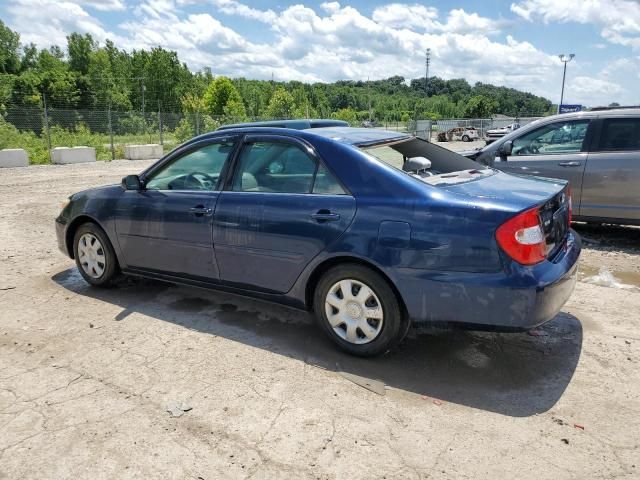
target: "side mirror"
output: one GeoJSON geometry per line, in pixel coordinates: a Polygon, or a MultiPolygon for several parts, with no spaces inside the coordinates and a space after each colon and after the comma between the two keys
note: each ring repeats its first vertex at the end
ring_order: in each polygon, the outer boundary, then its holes
{"type": "Polygon", "coordinates": [[[419,172],[424,170],[428,170],[432,165],[431,161],[424,157],[414,157],[407,159],[403,166],[403,170],[407,172],[419,172]]]}
{"type": "Polygon", "coordinates": [[[499,147],[498,153],[499,153],[501,157],[507,157],[511,155],[512,154],[513,146],[513,141],[509,140],[505,142],[499,147]]]}
{"type": "Polygon", "coordinates": [[[122,180],[122,188],[125,190],[130,190],[139,191],[143,189],[143,186],[138,175],[127,175],[122,180]]]}

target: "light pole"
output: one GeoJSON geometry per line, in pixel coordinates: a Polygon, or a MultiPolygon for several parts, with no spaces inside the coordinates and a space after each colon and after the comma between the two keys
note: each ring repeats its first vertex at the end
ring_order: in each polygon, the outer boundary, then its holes
{"type": "Polygon", "coordinates": [[[563,102],[564,92],[565,81],[566,75],[567,63],[571,61],[575,56],[573,53],[568,55],[563,54],[559,55],[559,58],[564,65],[563,70],[562,88],[561,93],[560,103],[558,104],[558,108],[557,113],[559,114],[563,102]]]}

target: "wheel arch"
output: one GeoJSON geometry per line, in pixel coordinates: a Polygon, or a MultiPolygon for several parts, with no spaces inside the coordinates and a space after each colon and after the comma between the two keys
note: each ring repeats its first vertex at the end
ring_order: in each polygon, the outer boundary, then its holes
{"type": "Polygon", "coordinates": [[[74,259],[74,255],[73,240],[76,232],[78,228],[82,225],[86,223],[92,223],[99,227],[104,233],[104,229],[96,219],[90,216],[85,214],[81,214],[73,219],[69,225],[66,230],[65,237],[65,248],[66,248],[70,258],[74,259]]]}
{"type": "Polygon", "coordinates": [[[326,259],[316,266],[307,281],[305,291],[305,305],[308,310],[313,311],[313,298],[315,290],[320,279],[329,269],[339,265],[353,264],[363,266],[368,268],[380,275],[387,283],[394,293],[402,310],[404,318],[408,319],[408,311],[403,298],[393,281],[390,278],[383,270],[373,263],[361,258],[349,256],[337,256],[326,259]]]}

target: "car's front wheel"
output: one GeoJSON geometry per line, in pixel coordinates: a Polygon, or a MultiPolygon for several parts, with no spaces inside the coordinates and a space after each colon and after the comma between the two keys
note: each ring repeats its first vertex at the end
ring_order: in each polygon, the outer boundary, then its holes
{"type": "Polygon", "coordinates": [[[319,281],[314,296],[314,310],[322,329],[340,348],[351,354],[361,356],[374,356],[384,353],[400,342],[408,332],[408,322],[405,318],[402,308],[393,290],[384,278],[374,271],[361,265],[350,264],[335,267],[327,271],[319,281]]]}
{"type": "Polygon", "coordinates": [[[114,250],[108,238],[102,229],[93,223],[85,223],[78,228],[75,233],[73,246],[74,250],[74,257],[78,268],[85,281],[92,285],[102,287],[106,287],[110,285],[118,273],[118,265],[114,250]]]}
{"type": "Polygon", "coordinates": [[[462,139],[464,142],[468,142],[471,141],[470,137],[468,135],[464,135],[462,138],[462,139]]]}

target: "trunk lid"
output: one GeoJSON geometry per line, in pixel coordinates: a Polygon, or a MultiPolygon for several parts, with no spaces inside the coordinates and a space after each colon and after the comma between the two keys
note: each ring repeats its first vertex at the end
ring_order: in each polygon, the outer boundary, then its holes
{"type": "Polygon", "coordinates": [[[435,185],[453,194],[467,197],[469,203],[477,202],[479,207],[486,206],[516,213],[532,208],[538,207],[541,222],[547,246],[548,258],[552,257],[562,245],[567,236],[570,226],[570,218],[571,202],[568,182],[564,180],[514,175],[496,171],[494,175],[480,175],[465,182],[435,185]]]}

